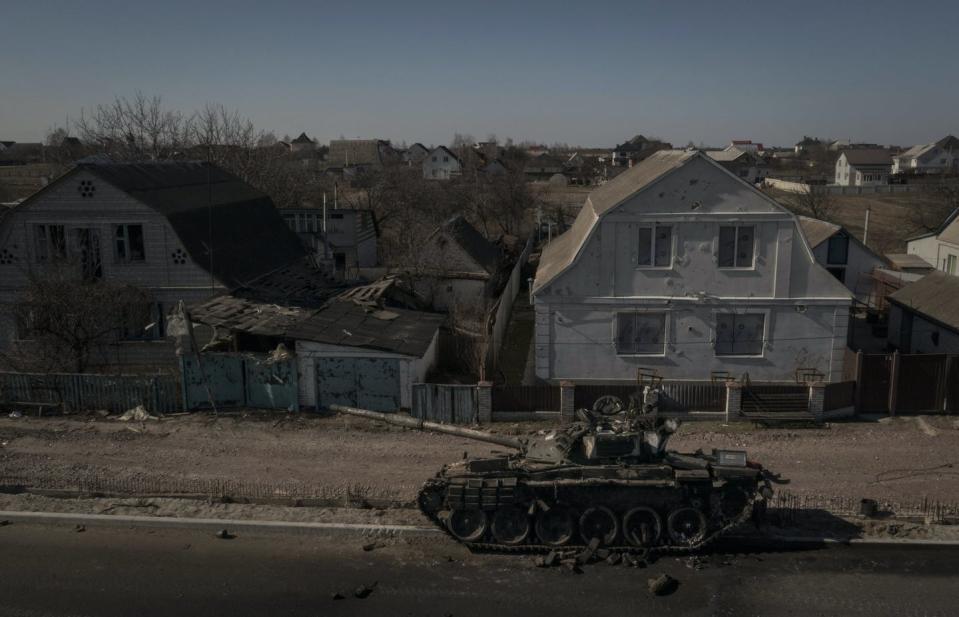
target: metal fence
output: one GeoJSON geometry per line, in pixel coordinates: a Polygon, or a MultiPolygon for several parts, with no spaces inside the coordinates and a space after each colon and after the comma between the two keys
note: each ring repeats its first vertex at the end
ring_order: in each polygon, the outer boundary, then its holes
{"type": "MultiPolygon", "coordinates": [[[[662,411],[677,412],[699,411],[714,412],[721,412],[725,410],[726,386],[721,383],[690,381],[662,383],[659,407],[662,411]]],[[[577,384],[574,393],[574,406],[589,408],[599,397],[607,395],[615,395],[628,404],[630,398],[642,396],[637,385],[583,385],[577,384]]]]}
{"type": "Polygon", "coordinates": [[[430,421],[454,424],[469,424],[478,422],[478,409],[476,385],[416,383],[412,388],[412,405],[411,416],[430,421]]]}
{"type": "Polygon", "coordinates": [[[0,372],[0,401],[8,403],[35,403],[59,405],[70,411],[106,409],[117,414],[140,404],[153,413],[170,413],[180,409],[181,403],[179,380],[175,375],[112,375],[90,374],[49,374],[0,372]]]}
{"type": "Polygon", "coordinates": [[[560,411],[560,388],[556,386],[544,385],[497,385],[492,388],[491,396],[492,412],[523,412],[560,411]]]}
{"type": "Polygon", "coordinates": [[[894,354],[860,354],[857,363],[857,411],[869,413],[959,413],[959,355],[941,354],[894,354]]]}

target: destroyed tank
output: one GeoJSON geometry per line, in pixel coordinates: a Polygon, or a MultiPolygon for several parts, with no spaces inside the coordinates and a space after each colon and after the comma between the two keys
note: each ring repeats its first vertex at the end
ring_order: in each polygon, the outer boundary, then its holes
{"type": "Polygon", "coordinates": [[[697,549],[753,516],[771,494],[766,472],[739,450],[716,450],[686,454],[665,450],[669,437],[678,427],[678,421],[661,417],[656,411],[656,391],[645,391],[642,405],[625,409],[616,397],[603,397],[590,409],[577,410],[577,420],[560,428],[526,436],[514,437],[421,420],[416,418],[335,405],[332,410],[414,429],[444,433],[481,441],[514,450],[487,458],[469,458],[446,465],[420,491],[416,499],[421,512],[443,531],[472,550],[526,552],[593,546],[628,551],[697,549]]]}

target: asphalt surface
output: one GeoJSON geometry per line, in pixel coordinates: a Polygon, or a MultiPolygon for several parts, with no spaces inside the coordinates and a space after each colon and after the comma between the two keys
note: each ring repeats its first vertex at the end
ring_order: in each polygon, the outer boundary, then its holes
{"type": "Polygon", "coordinates": [[[525,615],[804,615],[934,616],[959,614],[959,548],[842,546],[799,550],[732,552],[743,547],[728,546],[702,559],[697,570],[688,559],[665,557],[643,570],[598,564],[585,566],[579,575],[560,568],[536,568],[528,557],[472,555],[444,538],[389,540],[369,552],[362,549],[365,540],[285,534],[240,534],[226,541],[201,530],[89,527],[80,533],[70,525],[36,525],[16,522],[0,529],[0,615],[22,617],[273,615],[525,615]],[[654,597],[646,589],[646,579],[664,572],[678,579],[679,586],[670,596],[654,597]],[[373,590],[360,600],[353,593],[361,585],[373,590]]]}

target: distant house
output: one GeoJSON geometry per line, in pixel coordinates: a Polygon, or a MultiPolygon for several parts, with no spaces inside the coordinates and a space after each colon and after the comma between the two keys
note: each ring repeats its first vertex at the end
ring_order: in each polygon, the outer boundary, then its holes
{"type": "Polygon", "coordinates": [[[764,152],[764,147],[762,143],[755,143],[750,140],[732,140],[727,148],[733,148],[759,155],[764,152]]]}
{"type": "Polygon", "coordinates": [[[30,283],[30,275],[42,276],[46,269],[59,264],[75,270],[77,278],[134,284],[151,297],[111,348],[109,356],[93,359],[99,366],[171,366],[175,361],[172,343],[165,339],[165,315],[180,301],[192,303],[250,283],[264,275],[302,261],[308,255],[294,233],[286,227],[269,197],[221,168],[198,162],[148,162],[140,163],[82,163],[0,216],[0,351],[16,354],[21,345],[30,345],[30,324],[17,324],[11,309],[30,283]]]}
{"type": "Polygon", "coordinates": [[[655,152],[660,150],[672,148],[670,144],[654,139],[647,138],[640,133],[622,144],[616,146],[612,154],[612,164],[619,166],[630,166],[643,160],[655,152]]]}
{"type": "Polygon", "coordinates": [[[438,146],[431,151],[422,161],[422,169],[423,177],[427,179],[447,180],[455,176],[460,175],[463,170],[463,165],[459,157],[448,148],[444,146],[438,146]]]}
{"type": "Polygon", "coordinates": [[[959,275],[959,208],[950,214],[937,231],[914,237],[907,241],[907,253],[921,257],[924,261],[934,265],[937,269],[951,275],[959,275]]]}
{"type": "Polygon", "coordinates": [[[803,139],[795,144],[794,149],[795,154],[802,154],[813,150],[822,149],[825,145],[821,140],[804,135],[803,139]]]}
{"type": "Polygon", "coordinates": [[[425,158],[430,154],[430,150],[421,143],[417,142],[405,150],[403,154],[403,160],[411,166],[415,166],[420,165],[425,158]]]}
{"type": "Polygon", "coordinates": [[[327,209],[324,217],[324,210],[316,208],[281,208],[280,212],[288,226],[311,248],[317,260],[328,265],[335,277],[342,280],[353,280],[360,277],[360,269],[377,267],[378,263],[376,228],[373,212],[369,210],[338,208],[327,209]]]}
{"type": "Polygon", "coordinates": [[[816,262],[793,214],[698,150],[658,152],[590,193],[571,228],[544,248],[532,289],[535,305],[535,375],[546,380],[635,382],[638,369],[657,372],[666,379],[704,380],[717,371],[758,381],[794,381],[798,369],[818,371],[826,381],[838,381],[842,377],[851,293],[816,262]]]}
{"type": "Polygon", "coordinates": [[[883,257],[871,250],[840,225],[804,216],[799,216],[800,226],[812,250],[816,261],[848,288],[861,303],[871,304],[874,288],[872,273],[877,268],[882,268],[890,265],[883,257]]]}
{"type": "Polygon", "coordinates": [[[950,135],[934,143],[913,146],[904,152],[893,157],[892,174],[929,174],[952,173],[959,171],[959,139],[950,135]]]}
{"type": "Polygon", "coordinates": [[[566,170],[565,161],[563,158],[549,154],[543,154],[530,158],[526,163],[524,169],[524,175],[528,181],[544,181],[557,182],[556,177],[564,178],[560,181],[565,185],[565,179],[563,175],[566,170]]]}
{"type": "Polygon", "coordinates": [[[372,139],[374,140],[331,140],[327,159],[328,171],[350,175],[380,168],[399,159],[389,141],[372,139]]]}
{"type": "Polygon", "coordinates": [[[881,149],[853,149],[842,152],[837,160],[835,168],[835,184],[842,186],[869,186],[887,184],[892,166],[892,158],[889,150],[881,149]]]}
{"type": "Polygon", "coordinates": [[[316,143],[305,134],[303,131],[298,137],[290,142],[290,148],[293,153],[314,151],[316,148],[316,143]]]}
{"type": "Polygon", "coordinates": [[[888,340],[890,345],[904,353],[914,353],[959,354],[959,277],[948,275],[942,272],[932,272],[919,280],[903,287],[888,297],[890,307],[888,325],[888,340]]]}
{"type": "Polygon", "coordinates": [[[750,183],[756,183],[767,175],[767,167],[764,160],[756,154],[757,150],[743,150],[738,146],[732,145],[723,150],[704,152],[711,158],[716,161],[735,175],[750,183]]]}
{"type": "Polygon", "coordinates": [[[10,142],[0,153],[0,166],[7,165],[23,165],[44,162],[45,158],[46,147],[41,143],[24,143],[10,142]]]}
{"type": "Polygon", "coordinates": [[[457,306],[479,315],[484,314],[503,282],[504,256],[500,247],[488,240],[460,214],[441,224],[424,242],[421,262],[415,265],[415,270],[411,275],[414,289],[418,295],[428,299],[435,310],[447,311],[457,306]]]}

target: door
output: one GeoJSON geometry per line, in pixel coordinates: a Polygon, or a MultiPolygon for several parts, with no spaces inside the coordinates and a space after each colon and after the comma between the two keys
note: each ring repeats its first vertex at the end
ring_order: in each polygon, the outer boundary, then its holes
{"type": "Polygon", "coordinates": [[[317,363],[317,393],[318,405],[325,408],[333,404],[353,406],[383,412],[393,412],[399,409],[401,404],[399,360],[384,358],[318,358],[317,363]]]}

